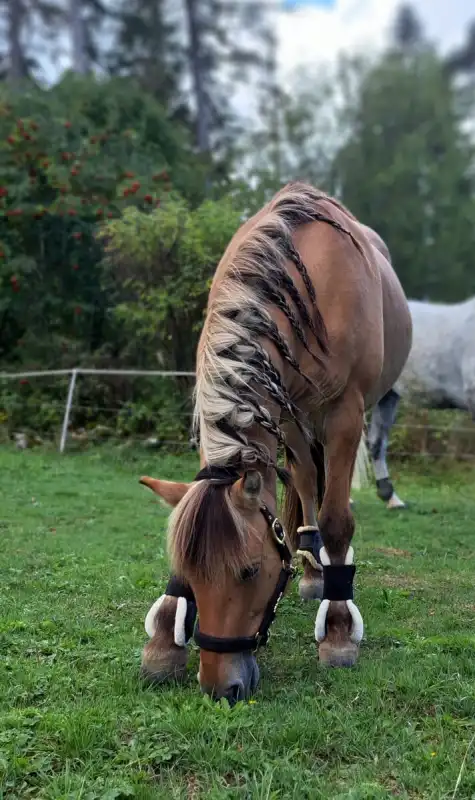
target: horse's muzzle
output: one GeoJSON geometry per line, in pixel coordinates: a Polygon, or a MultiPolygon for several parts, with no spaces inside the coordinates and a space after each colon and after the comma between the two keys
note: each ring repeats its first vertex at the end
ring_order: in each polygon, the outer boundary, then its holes
{"type": "MultiPolygon", "coordinates": [[[[239,653],[232,656],[231,665],[226,671],[226,677],[223,681],[213,680],[214,669],[210,669],[211,664],[201,663],[199,677],[201,690],[216,700],[226,698],[232,707],[238,702],[248,700],[255,691],[258,685],[260,675],[256,659],[252,653],[239,653]]],[[[223,659],[222,655],[213,655],[213,667],[219,667],[218,659],[223,659]]]]}

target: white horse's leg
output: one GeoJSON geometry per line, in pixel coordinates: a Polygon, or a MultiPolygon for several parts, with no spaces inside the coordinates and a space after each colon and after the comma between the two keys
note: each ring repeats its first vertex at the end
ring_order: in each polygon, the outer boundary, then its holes
{"type": "Polygon", "coordinates": [[[378,496],[387,503],[389,509],[405,508],[405,504],[397,495],[390,479],[386,457],[390,432],[395,420],[400,397],[392,388],[379,402],[373,411],[368,432],[369,445],[376,481],[378,496]]]}

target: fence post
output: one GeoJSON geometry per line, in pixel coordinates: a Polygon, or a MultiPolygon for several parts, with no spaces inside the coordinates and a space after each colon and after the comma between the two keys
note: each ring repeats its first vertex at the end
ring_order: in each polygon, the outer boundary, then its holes
{"type": "Polygon", "coordinates": [[[63,422],[59,451],[62,454],[65,448],[69,423],[70,412],[73,398],[78,370],[76,368],[72,370],[67,399],[63,422]]]}

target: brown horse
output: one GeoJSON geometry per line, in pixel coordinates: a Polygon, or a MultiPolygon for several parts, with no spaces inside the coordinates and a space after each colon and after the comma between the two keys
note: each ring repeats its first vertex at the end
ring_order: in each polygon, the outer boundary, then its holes
{"type": "Polygon", "coordinates": [[[169,552],[177,576],[147,615],[146,628],[151,638],[143,653],[142,672],[155,680],[182,672],[186,664],[186,643],[192,632],[197,605],[200,623],[194,637],[200,648],[199,680],[202,690],[233,701],[247,697],[259,681],[254,652],[265,640],[290,573],[291,548],[301,555],[305,569],[299,588],[302,598],[322,598],[315,627],[321,662],[331,666],[353,666],[363,633],[362,618],[352,599],[354,522],[349,503],[353,469],[363,429],[365,409],[375,404],[392,386],[404,366],[411,345],[411,320],[404,294],[378,236],[363,226],[339,203],[307,184],[293,183],[284,188],[234,235],[218,267],[210,292],[207,314],[198,348],[196,369],[195,424],[200,436],[201,471],[191,485],[145,478],[141,480],[175,508],[169,522],[169,552]],[[275,515],[278,477],[285,481],[284,529],[275,515]],[[278,448],[284,449],[289,476],[278,466],[278,448]]]}

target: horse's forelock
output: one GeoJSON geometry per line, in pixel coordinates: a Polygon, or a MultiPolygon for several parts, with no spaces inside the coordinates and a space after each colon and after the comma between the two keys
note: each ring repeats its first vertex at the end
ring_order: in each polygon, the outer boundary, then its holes
{"type": "Polygon", "coordinates": [[[232,503],[229,492],[229,487],[216,485],[204,480],[198,482],[187,493],[174,510],[169,520],[168,537],[168,548],[175,572],[189,580],[194,576],[201,581],[217,583],[222,582],[226,574],[237,576],[248,563],[248,529],[244,519],[232,503]]]}

